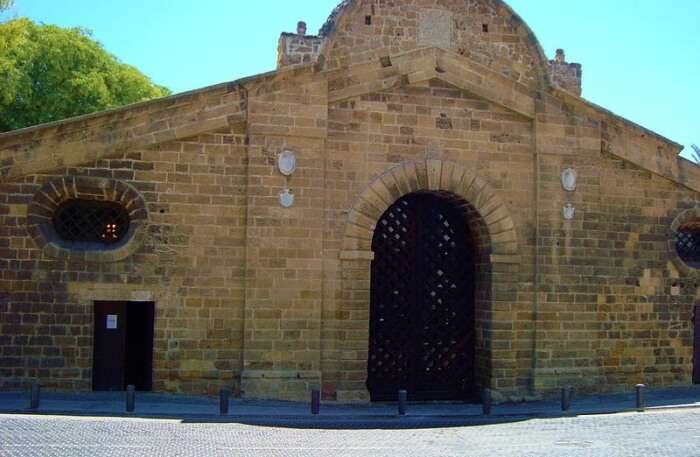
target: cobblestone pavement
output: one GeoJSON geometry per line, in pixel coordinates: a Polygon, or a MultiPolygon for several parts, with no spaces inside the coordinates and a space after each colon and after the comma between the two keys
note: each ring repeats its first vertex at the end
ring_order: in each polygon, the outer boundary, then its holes
{"type": "Polygon", "coordinates": [[[228,423],[204,423],[163,420],[6,415],[0,415],[0,456],[169,456],[342,456],[499,457],[579,457],[627,457],[695,457],[700,456],[700,410],[676,410],[663,412],[549,419],[533,419],[501,424],[448,428],[409,430],[303,430],[291,428],[260,427],[228,423]]]}

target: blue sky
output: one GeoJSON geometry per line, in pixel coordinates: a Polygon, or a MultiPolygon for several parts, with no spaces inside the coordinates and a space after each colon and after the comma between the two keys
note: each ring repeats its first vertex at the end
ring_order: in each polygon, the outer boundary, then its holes
{"type": "MultiPolygon", "coordinates": [[[[565,48],[568,60],[583,63],[585,98],[684,145],[700,144],[700,0],[567,0],[509,0],[509,5],[529,23],[550,58],[558,47],[565,48]]],[[[94,37],[121,60],[137,67],[157,82],[179,92],[272,70],[275,66],[277,39],[281,31],[294,31],[297,20],[306,20],[310,31],[315,33],[339,0],[271,0],[255,2],[240,0],[15,0],[14,9],[0,17],[27,16],[37,21],[65,26],[79,26],[91,29],[94,37]]]]}

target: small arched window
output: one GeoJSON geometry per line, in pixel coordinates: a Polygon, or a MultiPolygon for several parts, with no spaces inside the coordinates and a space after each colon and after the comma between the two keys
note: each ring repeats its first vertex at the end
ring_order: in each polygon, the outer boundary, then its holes
{"type": "Polygon", "coordinates": [[[688,222],[682,225],[677,229],[675,242],[676,246],[676,250],[679,257],[686,265],[694,269],[700,269],[700,221],[696,222],[688,222]]]}
{"type": "Polygon", "coordinates": [[[119,243],[127,235],[131,221],[129,214],[124,206],[116,202],[80,199],[69,199],[60,204],[53,214],[53,224],[57,235],[64,241],[80,243],[94,243],[108,245],[119,243]]]}
{"type": "Polygon", "coordinates": [[[121,181],[95,177],[66,176],[45,183],[35,194],[27,209],[27,229],[30,236],[47,257],[78,262],[115,262],[120,261],[134,254],[143,245],[148,221],[148,213],[145,201],[138,191],[130,185],[121,181]]]}

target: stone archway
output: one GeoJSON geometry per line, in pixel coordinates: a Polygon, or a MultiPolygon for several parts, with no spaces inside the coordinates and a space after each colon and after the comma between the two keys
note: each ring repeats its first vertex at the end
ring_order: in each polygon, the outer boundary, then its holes
{"type": "MultiPolygon", "coordinates": [[[[469,218],[472,232],[478,233],[479,257],[477,277],[477,343],[480,353],[476,362],[479,367],[477,383],[480,387],[498,387],[498,380],[492,376],[493,359],[492,303],[498,292],[509,285],[501,283],[495,288],[491,278],[495,272],[508,272],[511,281],[516,281],[520,261],[518,240],[514,222],[507,207],[485,179],[457,163],[431,159],[403,163],[391,169],[369,185],[356,201],[349,213],[340,256],[342,278],[338,330],[338,348],[343,357],[340,363],[337,389],[338,399],[342,401],[365,400],[369,399],[366,388],[369,329],[369,295],[371,280],[371,266],[374,255],[371,248],[376,224],[387,209],[403,196],[422,191],[443,192],[462,200],[464,212],[473,216],[469,218]]],[[[504,379],[516,376],[505,369],[499,371],[504,379]]],[[[499,330],[498,339],[509,340],[507,331],[499,330]]]]}
{"type": "Polygon", "coordinates": [[[367,386],[372,401],[394,401],[398,390],[407,390],[410,399],[416,401],[464,401],[476,399],[476,358],[477,354],[476,327],[476,286],[486,275],[476,273],[482,269],[488,269],[488,261],[482,258],[489,243],[482,233],[473,234],[470,226],[478,228],[478,216],[468,203],[450,193],[422,191],[404,196],[385,212],[375,229],[372,248],[375,256],[371,266],[368,373],[367,386]]]}

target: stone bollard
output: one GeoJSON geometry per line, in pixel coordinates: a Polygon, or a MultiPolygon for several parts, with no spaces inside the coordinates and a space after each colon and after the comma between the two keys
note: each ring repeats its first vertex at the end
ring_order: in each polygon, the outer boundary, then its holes
{"type": "Polygon", "coordinates": [[[645,410],[645,404],[644,391],[646,387],[646,385],[642,384],[638,384],[635,386],[636,394],[636,405],[637,411],[642,412],[645,410]]]}
{"type": "Polygon", "coordinates": [[[126,412],[130,412],[128,413],[134,412],[135,408],[135,386],[133,385],[129,385],[128,387],[127,385],[126,398],[126,412]]]}
{"type": "Polygon", "coordinates": [[[39,409],[40,403],[40,383],[36,381],[31,384],[30,399],[30,409],[35,410],[39,409]]]}
{"type": "Polygon", "coordinates": [[[229,408],[231,392],[229,389],[221,389],[219,392],[219,412],[221,416],[229,414],[229,408]]]}
{"type": "Polygon", "coordinates": [[[563,387],[561,393],[561,407],[562,411],[569,411],[571,406],[572,388],[570,387],[563,387]]]}
{"type": "Polygon", "coordinates": [[[482,407],[483,415],[487,416],[491,415],[492,405],[492,397],[490,389],[483,389],[481,397],[482,401],[482,407]]]}
{"type": "Polygon", "coordinates": [[[321,398],[320,391],[318,390],[312,390],[311,395],[311,414],[314,415],[318,415],[320,412],[320,402],[321,398]]]}
{"type": "Polygon", "coordinates": [[[398,393],[398,414],[401,416],[406,415],[407,409],[407,402],[408,398],[406,390],[399,390],[398,393]]]}

